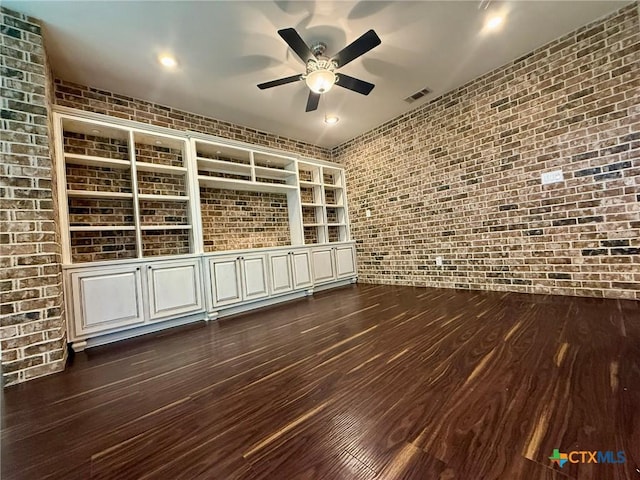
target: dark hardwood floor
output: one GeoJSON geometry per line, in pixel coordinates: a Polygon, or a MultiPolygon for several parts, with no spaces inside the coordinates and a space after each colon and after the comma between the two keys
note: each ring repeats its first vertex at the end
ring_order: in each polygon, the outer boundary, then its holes
{"type": "Polygon", "coordinates": [[[6,389],[3,393],[2,426],[2,479],[353,479],[462,479],[559,479],[604,480],[640,479],[640,302],[364,285],[355,285],[236,318],[187,327],[95,349],[76,355],[66,372],[6,389]],[[561,469],[549,460],[553,451],[625,451],[625,464],[566,463],[561,469]]]}

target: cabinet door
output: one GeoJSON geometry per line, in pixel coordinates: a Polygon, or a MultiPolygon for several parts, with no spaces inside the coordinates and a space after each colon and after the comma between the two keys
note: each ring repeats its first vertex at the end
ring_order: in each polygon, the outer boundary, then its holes
{"type": "Polygon", "coordinates": [[[308,250],[303,251],[293,251],[291,254],[291,259],[293,274],[293,288],[296,289],[311,286],[313,283],[311,275],[311,270],[310,255],[308,250]]]}
{"type": "Polygon", "coordinates": [[[313,278],[315,283],[330,281],[336,279],[333,258],[333,248],[322,248],[312,250],[313,274],[313,278]]]}
{"type": "Polygon", "coordinates": [[[336,273],[338,278],[352,276],[356,273],[354,248],[351,246],[345,246],[341,247],[335,247],[336,273]]]}
{"type": "Polygon", "coordinates": [[[291,256],[289,252],[281,252],[277,253],[269,254],[270,267],[271,289],[271,293],[280,293],[290,291],[293,287],[293,283],[290,260],[291,256]]]}
{"type": "Polygon", "coordinates": [[[266,258],[264,255],[254,256],[240,257],[240,261],[242,266],[243,278],[243,299],[247,300],[259,298],[268,296],[266,258]]]}
{"type": "Polygon", "coordinates": [[[200,274],[200,265],[198,259],[178,262],[165,262],[147,266],[147,275],[149,295],[149,315],[152,320],[164,318],[176,315],[199,311],[203,310],[200,274]]]}
{"type": "Polygon", "coordinates": [[[213,291],[213,301],[215,306],[225,305],[237,302],[242,300],[240,278],[237,258],[232,258],[210,259],[210,278],[213,291]]]}
{"type": "Polygon", "coordinates": [[[116,268],[103,268],[86,271],[74,272],[70,274],[72,289],[74,326],[76,335],[90,334],[145,322],[144,321],[141,274],[139,266],[127,266],[116,268]]]}

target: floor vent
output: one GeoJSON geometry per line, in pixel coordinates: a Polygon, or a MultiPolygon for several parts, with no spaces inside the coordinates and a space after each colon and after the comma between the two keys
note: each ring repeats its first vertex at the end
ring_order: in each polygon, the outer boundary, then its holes
{"type": "Polygon", "coordinates": [[[421,98],[430,93],[431,93],[431,89],[425,88],[404,99],[406,103],[411,103],[421,98]]]}

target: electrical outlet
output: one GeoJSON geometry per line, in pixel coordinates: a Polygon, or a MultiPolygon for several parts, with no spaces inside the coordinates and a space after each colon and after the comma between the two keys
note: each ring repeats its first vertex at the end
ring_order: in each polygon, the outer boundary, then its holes
{"type": "Polygon", "coordinates": [[[555,170],[557,171],[546,172],[541,174],[541,181],[543,185],[560,182],[562,182],[564,179],[562,170],[555,170]]]}
{"type": "Polygon", "coordinates": [[[437,256],[435,260],[436,262],[436,266],[442,266],[443,264],[443,257],[439,256],[437,256]]]}
{"type": "Polygon", "coordinates": [[[370,209],[366,209],[365,216],[366,214],[366,218],[370,218],[371,216],[371,211],[370,209]]]}

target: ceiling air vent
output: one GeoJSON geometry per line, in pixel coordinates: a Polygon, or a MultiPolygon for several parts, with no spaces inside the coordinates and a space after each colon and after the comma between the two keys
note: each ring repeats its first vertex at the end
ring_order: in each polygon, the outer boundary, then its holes
{"type": "Polygon", "coordinates": [[[412,103],[430,93],[431,93],[431,89],[425,88],[404,99],[404,101],[408,103],[412,103]]]}

